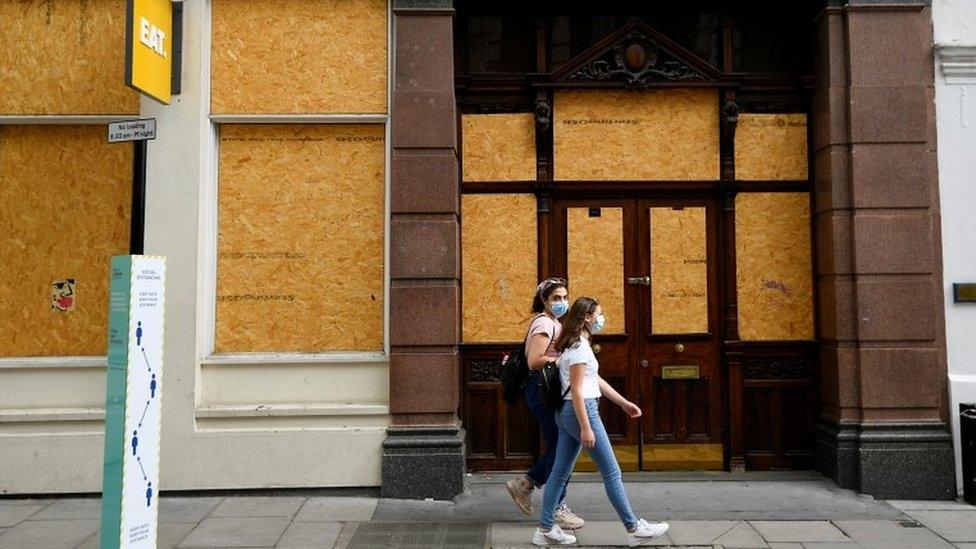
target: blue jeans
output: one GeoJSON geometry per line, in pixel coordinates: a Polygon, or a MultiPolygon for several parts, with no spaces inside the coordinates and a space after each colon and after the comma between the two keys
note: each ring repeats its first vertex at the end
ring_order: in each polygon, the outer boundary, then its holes
{"type": "MultiPolygon", "coordinates": [[[[532,371],[525,389],[525,399],[530,409],[538,420],[546,445],[546,452],[531,468],[526,474],[537,488],[547,484],[555,459],[559,436],[559,430],[555,421],[555,413],[544,405],[539,380],[539,373],[532,371]]],[[[562,504],[566,495],[566,488],[569,478],[561,484],[562,488],[557,503],[562,504]]]]}
{"type": "MultiPolygon", "coordinates": [[[[621,472],[604,426],[599,415],[598,398],[584,400],[587,415],[591,428],[595,436],[595,447],[586,450],[596,466],[602,477],[608,498],[628,531],[633,529],[638,521],[630,506],[622,481],[621,472]]],[[[543,530],[549,530],[554,523],[554,514],[557,504],[557,493],[549,487],[560,486],[568,480],[582,447],[580,436],[581,429],[571,401],[566,401],[560,410],[555,415],[559,431],[559,440],[554,464],[544,493],[540,525],[543,530]]]]}

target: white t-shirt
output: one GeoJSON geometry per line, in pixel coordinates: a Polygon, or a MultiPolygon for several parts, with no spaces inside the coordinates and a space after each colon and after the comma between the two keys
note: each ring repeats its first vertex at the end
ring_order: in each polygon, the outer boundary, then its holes
{"type": "MultiPolygon", "coordinates": [[[[570,348],[565,349],[560,355],[557,361],[564,392],[570,385],[570,374],[572,365],[582,363],[586,364],[585,374],[582,386],[582,395],[584,399],[601,397],[601,393],[597,379],[599,366],[588,339],[581,337],[578,344],[570,348]]],[[[564,400],[571,400],[571,391],[565,395],[564,400]]]]}

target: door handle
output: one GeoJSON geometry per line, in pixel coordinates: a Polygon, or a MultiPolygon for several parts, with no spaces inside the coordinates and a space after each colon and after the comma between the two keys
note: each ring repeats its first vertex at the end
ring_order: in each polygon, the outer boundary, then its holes
{"type": "Polygon", "coordinates": [[[629,285],[638,285],[649,286],[651,282],[650,276],[640,276],[638,277],[628,277],[626,280],[629,285]]]}
{"type": "Polygon", "coordinates": [[[646,359],[642,359],[639,363],[641,368],[647,369],[650,365],[648,360],[646,359]]]}

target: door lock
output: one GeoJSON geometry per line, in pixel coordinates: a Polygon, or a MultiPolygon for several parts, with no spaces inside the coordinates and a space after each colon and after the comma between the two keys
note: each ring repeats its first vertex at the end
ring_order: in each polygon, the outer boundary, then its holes
{"type": "Polygon", "coordinates": [[[683,344],[679,343],[677,344],[676,344],[674,348],[675,352],[679,353],[679,354],[684,352],[685,351],[685,347],[683,344]]]}
{"type": "Polygon", "coordinates": [[[639,363],[641,368],[647,369],[650,365],[648,360],[646,359],[642,359],[639,363]]]}
{"type": "Polygon", "coordinates": [[[630,285],[638,285],[649,286],[651,282],[650,276],[640,276],[638,277],[628,277],[626,282],[630,285]]]}

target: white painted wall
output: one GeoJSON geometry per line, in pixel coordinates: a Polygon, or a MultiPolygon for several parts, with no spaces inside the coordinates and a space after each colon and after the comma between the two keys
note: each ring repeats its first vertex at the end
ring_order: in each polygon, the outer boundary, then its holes
{"type": "Polygon", "coordinates": [[[938,159],[943,245],[947,347],[950,393],[950,414],[955,441],[958,490],[962,491],[958,410],[960,402],[976,403],[976,304],[958,304],[953,302],[952,282],[976,282],[976,0],[934,0],[932,8],[935,46],[935,80],[938,140],[938,159]]]}

